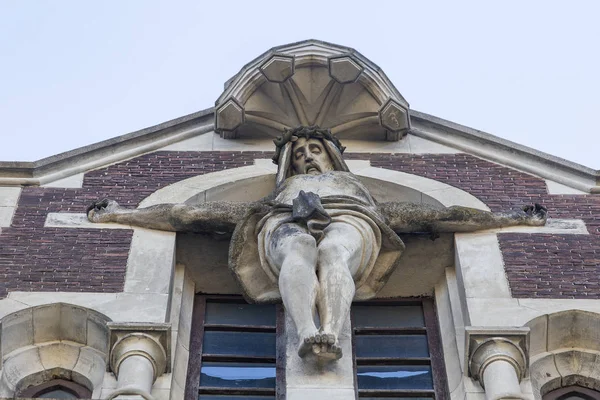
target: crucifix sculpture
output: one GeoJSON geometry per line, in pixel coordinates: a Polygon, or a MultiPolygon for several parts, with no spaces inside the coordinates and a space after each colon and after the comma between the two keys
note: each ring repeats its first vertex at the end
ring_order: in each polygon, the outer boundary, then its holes
{"type": "Polygon", "coordinates": [[[278,166],[275,191],[265,199],[254,203],[210,202],[195,205],[163,204],[136,210],[122,208],[114,201],[102,200],[88,207],[88,220],[100,223],[110,222],[168,231],[205,233],[232,232],[228,263],[250,301],[276,301],[281,298],[296,327],[299,339],[298,354],[302,357],[311,354],[327,359],[339,359],[343,355],[338,339],[353,300],[373,298],[386,282],[404,250],[404,244],[396,233],[427,232],[464,232],[518,225],[540,226],[546,223],[546,209],[537,203],[509,213],[493,213],[465,207],[452,207],[440,209],[425,205],[400,202],[377,203],[357,177],[350,172],[342,157],[344,149],[338,139],[327,130],[314,127],[299,127],[284,132],[276,141],[276,153],[273,159],[278,166]],[[317,327],[313,318],[316,310],[321,326],[317,327]]]}

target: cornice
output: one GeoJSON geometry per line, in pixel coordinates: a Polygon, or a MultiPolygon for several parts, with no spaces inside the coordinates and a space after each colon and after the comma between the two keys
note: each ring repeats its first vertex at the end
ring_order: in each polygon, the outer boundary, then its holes
{"type": "MultiPolygon", "coordinates": [[[[0,162],[0,185],[40,185],[65,177],[95,169],[157,150],[169,144],[212,131],[214,118],[214,108],[210,108],[151,127],[130,133],[33,162],[0,162]]],[[[411,109],[411,119],[413,126],[410,134],[452,147],[472,155],[548,179],[591,193],[600,193],[600,186],[596,185],[600,178],[600,171],[506,140],[485,132],[471,128],[411,109]]]]}

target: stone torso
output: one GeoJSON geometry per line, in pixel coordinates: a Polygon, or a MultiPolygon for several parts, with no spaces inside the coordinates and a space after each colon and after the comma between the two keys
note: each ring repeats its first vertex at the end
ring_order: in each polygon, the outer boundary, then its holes
{"type": "Polygon", "coordinates": [[[375,207],[375,202],[369,193],[367,189],[354,174],[348,172],[336,171],[332,171],[317,175],[296,175],[288,178],[276,193],[275,202],[282,204],[292,205],[293,199],[297,198],[300,191],[312,192],[318,195],[322,198],[333,197],[343,197],[351,202],[361,204],[370,207],[375,207]]]}

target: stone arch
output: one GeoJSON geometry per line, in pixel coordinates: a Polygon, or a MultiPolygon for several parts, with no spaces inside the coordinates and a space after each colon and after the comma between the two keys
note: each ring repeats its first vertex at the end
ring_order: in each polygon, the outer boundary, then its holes
{"type": "Polygon", "coordinates": [[[600,314],[581,310],[568,310],[539,316],[533,319],[526,324],[531,330],[530,337],[530,372],[532,388],[536,399],[541,399],[543,395],[558,388],[576,385],[595,390],[600,390],[600,314]]]}
{"type": "MultiPolygon", "coordinates": [[[[195,204],[207,201],[234,201],[242,199],[246,201],[259,200],[274,190],[276,167],[270,159],[257,159],[253,165],[196,176],[177,182],[158,190],[143,200],[138,207],[142,208],[163,203],[180,203],[195,204]]],[[[429,204],[439,206],[451,206],[456,205],[489,210],[485,204],[472,195],[458,188],[430,179],[406,173],[380,168],[371,167],[368,160],[347,160],[350,170],[358,176],[380,202],[394,200],[429,204]]],[[[411,243],[407,243],[410,250],[405,253],[402,264],[390,278],[389,283],[380,293],[381,297],[432,295],[435,284],[442,278],[445,268],[454,265],[454,247],[452,234],[443,234],[433,243],[428,237],[410,238],[411,243]],[[423,258],[427,254],[427,263],[423,258]]],[[[196,290],[208,293],[214,293],[239,294],[239,288],[227,268],[227,257],[228,241],[216,242],[190,235],[172,235],[168,239],[162,234],[161,241],[170,240],[169,248],[176,252],[175,259],[188,267],[192,279],[196,284],[196,290]],[[186,246],[188,256],[181,258],[178,249],[186,246]],[[203,260],[203,266],[193,267],[194,260],[203,260]]],[[[152,240],[132,242],[131,254],[137,252],[136,246],[148,245],[152,240]]],[[[156,265],[157,274],[169,268],[156,265]]]]}
{"type": "Polygon", "coordinates": [[[25,309],[4,316],[1,321],[2,374],[0,378],[0,397],[12,397],[17,392],[27,387],[57,378],[71,380],[88,388],[93,392],[93,397],[98,397],[106,368],[106,362],[109,350],[109,339],[107,323],[111,320],[104,315],[93,310],[71,304],[61,303],[54,303],[25,309]]]}
{"type": "MultiPolygon", "coordinates": [[[[197,203],[206,201],[233,200],[240,198],[247,200],[257,200],[269,194],[274,189],[275,175],[277,169],[270,159],[260,159],[255,161],[254,165],[226,170],[193,177],[172,184],[158,190],[140,202],[141,208],[163,203],[197,203]]],[[[387,201],[394,200],[429,204],[448,207],[456,205],[475,208],[489,211],[488,207],[480,200],[469,193],[457,188],[441,182],[408,173],[380,168],[371,167],[369,161],[357,160],[347,160],[347,164],[352,172],[360,178],[378,201],[387,201]]]]}

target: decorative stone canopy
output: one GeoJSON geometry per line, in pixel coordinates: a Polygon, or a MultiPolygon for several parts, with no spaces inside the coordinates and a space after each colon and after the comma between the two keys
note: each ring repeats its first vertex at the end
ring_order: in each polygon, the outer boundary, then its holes
{"type": "Polygon", "coordinates": [[[226,82],[224,91],[215,104],[215,130],[225,138],[277,136],[286,128],[313,125],[329,129],[340,138],[398,141],[410,130],[409,105],[378,66],[353,49],[315,40],[309,40],[273,48],[244,66],[238,74],[226,82]]]}

